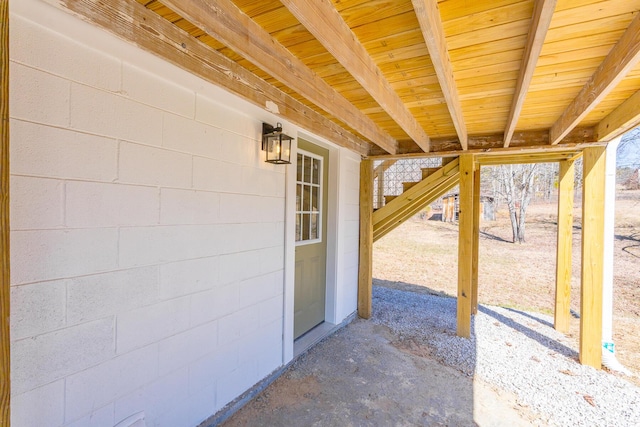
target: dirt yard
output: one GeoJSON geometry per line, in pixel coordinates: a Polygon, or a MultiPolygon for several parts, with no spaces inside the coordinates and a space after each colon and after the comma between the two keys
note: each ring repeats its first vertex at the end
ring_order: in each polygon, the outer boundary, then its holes
{"type": "MultiPolygon", "coordinates": [[[[526,243],[521,245],[510,243],[511,231],[506,211],[498,211],[497,221],[482,221],[481,228],[479,262],[479,299],[481,303],[552,314],[554,303],[555,281],[556,219],[556,203],[530,205],[527,218],[526,243]]],[[[425,286],[435,293],[455,296],[457,284],[457,225],[428,219],[420,220],[416,218],[407,222],[374,244],[373,276],[379,284],[399,288],[406,284],[425,286]]],[[[633,380],[640,385],[640,364],[640,191],[619,191],[616,206],[614,273],[614,339],[618,360],[637,375],[633,380]]],[[[575,314],[579,314],[580,254],[580,205],[578,200],[574,211],[573,272],[571,306],[575,314]]],[[[577,347],[579,319],[574,317],[570,337],[575,338],[577,347]]]]}

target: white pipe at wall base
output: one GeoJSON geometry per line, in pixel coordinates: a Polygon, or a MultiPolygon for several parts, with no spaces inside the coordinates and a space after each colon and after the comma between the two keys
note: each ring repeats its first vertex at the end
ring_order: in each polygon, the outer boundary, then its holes
{"type": "Polygon", "coordinates": [[[619,137],[608,143],[606,150],[605,198],[604,225],[604,248],[602,317],[602,364],[609,369],[631,375],[631,372],[621,365],[615,356],[615,346],[613,342],[613,334],[612,330],[613,316],[613,270],[614,248],[615,234],[614,236],[615,213],[616,173],[616,153],[621,137],[619,137]]]}

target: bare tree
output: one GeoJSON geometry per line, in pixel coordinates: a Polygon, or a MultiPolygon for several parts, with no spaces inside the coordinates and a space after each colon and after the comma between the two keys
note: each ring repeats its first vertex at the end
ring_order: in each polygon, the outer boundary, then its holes
{"type": "Polygon", "coordinates": [[[618,182],[624,185],[626,189],[631,190],[640,188],[640,126],[626,133],[622,138],[617,150],[617,172],[618,182]]]}
{"type": "Polygon", "coordinates": [[[527,164],[525,165],[505,165],[488,168],[494,194],[497,200],[503,200],[506,204],[508,209],[512,227],[512,242],[525,243],[526,215],[527,209],[530,203],[534,189],[537,168],[537,164],[527,164]]]}
{"type": "Polygon", "coordinates": [[[635,169],[640,168],[640,126],[628,132],[622,137],[617,150],[617,163],[619,168],[623,168],[627,167],[635,169]]]}
{"type": "Polygon", "coordinates": [[[535,189],[534,196],[537,201],[541,199],[546,202],[550,202],[555,193],[557,186],[558,172],[559,170],[558,163],[541,163],[536,166],[535,189]]]}
{"type": "MultiPolygon", "coordinates": [[[[512,230],[512,242],[525,243],[526,217],[527,209],[533,197],[541,198],[549,202],[555,193],[558,176],[558,163],[547,163],[544,164],[508,165],[483,167],[481,178],[483,188],[492,190],[496,204],[505,203],[508,209],[512,230]]],[[[618,147],[617,155],[618,159],[618,173],[623,169],[629,169],[625,180],[640,186],[640,182],[636,183],[640,176],[640,126],[624,135],[618,147]]],[[[575,160],[575,186],[577,198],[581,194],[580,190],[582,186],[582,158],[575,160]]]]}

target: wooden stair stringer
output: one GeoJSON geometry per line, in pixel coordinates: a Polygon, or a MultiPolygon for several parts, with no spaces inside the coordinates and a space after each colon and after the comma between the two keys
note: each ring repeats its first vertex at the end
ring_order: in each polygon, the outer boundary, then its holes
{"type": "Polygon", "coordinates": [[[373,241],[376,241],[416,214],[422,209],[433,202],[459,183],[459,172],[457,172],[453,175],[448,177],[436,186],[423,198],[413,201],[407,209],[400,212],[396,215],[378,223],[374,223],[374,230],[373,241]]]}
{"type": "Polygon", "coordinates": [[[459,183],[459,164],[458,159],[455,159],[409,189],[405,192],[398,196],[383,207],[375,211],[372,216],[373,228],[373,241],[376,241],[391,231],[425,207],[440,197],[452,188],[459,183]]]}

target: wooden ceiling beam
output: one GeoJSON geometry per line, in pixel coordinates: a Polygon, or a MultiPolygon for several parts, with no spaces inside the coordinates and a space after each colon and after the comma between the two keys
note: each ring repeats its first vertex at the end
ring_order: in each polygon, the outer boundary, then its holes
{"type": "Polygon", "coordinates": [[[535,153],[497,154],[480,154],[476,156],[476,163],[483,166],[497,165],[516,164],[547,163],[563,161],[575,159],[581,155],[581,151],[574,150],[572,151],[564,151],[535,153]]]}
{"type": "Polygon", "coordinates": [[[504,134],[504,148],[508,147],[519,118],[525,99],[529,89],[540,53],[555,10],[556,0],[536,0],[527,41],[520,68],[520,73],[518,78],[508,119],[504,134]]]}
{"type": "MultiPolygon", "coordinates": [[[[593,127],[580,127],[572,130],[559,144],[549,145],[549,132],[545,130],[519,131],[514,132],[510,146],[505,148],[503,142],[503,134],[497,134],[476,136],[476,135],[469,136],[468,153],[520,153],[564,151],[606,144],[596,142],[593,127]]],[[[389,155],[379,150],[372,150],[369,157],[377,160],[388,159],[434,157],[442,156],[446,157],[461,155],[461,145],[455,136],[450,138],[433,138],[431,145],[432,151],[427,155],[412,144],[402,141],[399,145],[398,153],[394,155],[389,155]]]]}
{"type": "Polygon", "coordinates": [[[71,1],[60,3],[56,0],[46,0],[56,6],[63,7],[68,11],[161,58],[211,83],[230,91],[245,100],[304,128],[337,144],[366,156],[370,149],[370,145],[327,118],[266,82],[222,54],[191,36],[154,12],[135,2],[128,0],[93,0],[71,1]]]}
{"type": "Polygon", "coordinates": [[[588,82],[584,86],[576,97],[550,129],[550,144],[557,144],[588,114],[602,101],[640,60],[640,15],[638,13],[620,39],[607,56],[588,82]]]}
{"type": "Polygon", "coordinates": [[[542,146],[520,147],[515,147],[511,146],[507,148],[500,146],[493,149],[470,149],[466,152],[458,150],[431,152],[427,153],[417,152],[393,155],[383,154],[376,154],[368,156],[368,159],[374,160],[387,160],[392,159],[396,160],[405,159],[437,158],[437,157],[446,158],[457,157],[464,153],[470,153],[477,155],[483,155],[491,153],[496,154],[510,154],[515,157],[520,156],[525,156],[532,153],[547,152],[551,152],[555,151],[564,152],[568,150],[574,150],[577,152],[589,147],[600,146],[607,145],[603,142],[597,143],[573,143],[542,146]]]}
{"type": "Polygon", "coordinates": [[[446,40],[438,7],[437,0],[412,0],[413,6],[417,17],[441,88],[459,140],[463,150],[467,150],[468,146],[467,142],[468,138],[466,126],[456,85],[446,40]]]}
{"type": "Polygon", "coordinates": [[[354,78],[389,115],[414,141],[425,152],[429,151],[429,137],[421,126],[391,86],[367,51],[330,1],[326,0],[280,0],[284,5],[300,22],[354,78]]]}
{"type": "Polygon", "coordinates": [[[228,47],[333,116],[339,119],[383,149],[392,154],[396,152],[397,142],[371,119],[365,115],[277,41],[258,24],[245,14],[230,0],[218,0],[214,3],[203,0],[163,0],[163,3],[228,47]]]}
{"type": "Polygon", "coordinates": [[[640,123],[640,91],[638,91],[629,98],[596,125],[595,128],[596,139],[599,141],[609,141],[627,131],[640,123]]]}

